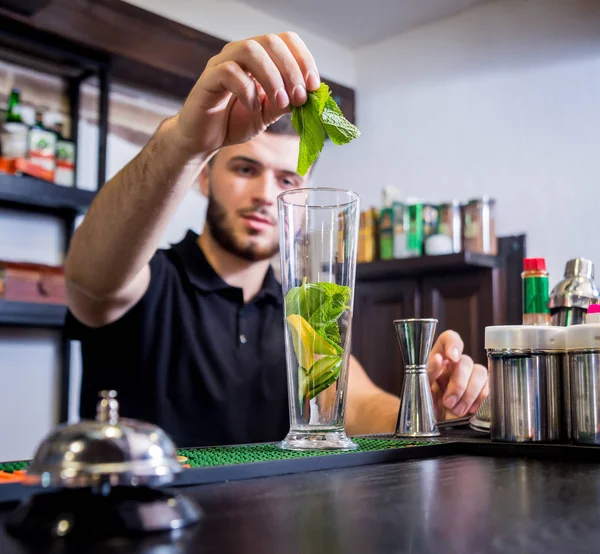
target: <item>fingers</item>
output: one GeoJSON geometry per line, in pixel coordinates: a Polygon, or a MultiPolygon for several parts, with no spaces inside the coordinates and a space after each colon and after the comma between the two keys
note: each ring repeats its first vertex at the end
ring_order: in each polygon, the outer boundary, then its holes
{"type": "Polygon", "coordinates": [[[457,364],[450,368],[450,378],[444,396],[443,402],[447,409],[451,409],[456,416],[460,417],[471,411],[481,394],[488,381],[487,369],[481,365],[473,363],[472,359],[467,356],[462,356],[457,364]]]}
{"type": "Polygon", "coordinates": [[[245,72],[259,83],[264,90],[269,101],[275,109],[283,110],[288,107],[290,103],[297,106],[303,105],[307,99],[307,90],[315,90],[319,88],[320,80],[313,57],[301,39],[294,33],[283,33],[279,35],[269,34],[227,44],[220,54],[211,59],[208,64],[207,68],[218,68],[224,63],[234,62],[245,72]]]}
{"type": "Polygon", "coordinates": [[[435,343],[430,354],[430,359],[437,354],[439,354],[453,362],[457,363],[462,355],[464,347],[464,343],[459,334],[454,331],[448,330],[441,334],[435,343]]]}
{"type": "Polygon", "coordinates": [[[294,56],[297,61],[309,91],[314,91],[318,89],[320,85],[320,78],[315,60],[307,47],[300,37],[295,32],[286,32],[279,35],[286,44],[294,56]]]}
{"type": "Polygon", "coordinates": [[[259,112],[261,108],[261,100],[256,82],[237,64],[232,61],[227,61],[217,66],[209,73],[205,82],[206,90],[215,94],[220,94],[225,91],[229,91],[235,95],[249,111],[259,112]]]}
{"type": "Polygon", "coordinates": [[[269,34],[254,39],[263,47],[274,62],[282,76],[289,99],[294,105],[299,106],[303,105],[307,99],[307,86],[305,78],[297,61],[294,55],[286,43],[280,36],[273,34],[269,34]]]}
{"type": "Polygon", "coordinates": [[[478,411],[481,405],[485,399],[489,394],[489,378],[486,383],[478,397],[471,407],[468,411],[469,413],[474,414],[478,411]]]}
{"type": "Polygon", "coordinates": [[[436,380],[443,372],[446,368],[449,362],[458,362],[463,351],[464,344],[458,333],[451,331],[444,331],[439,337],[433,346],[428,361],[428,372],[430,383],[436,380]]]}
{"type": "Polygon", "coordinates": [[[262,45],[255,40],[250,39],[242,42],[233,44],[232,49],[231,56],[243,69],[251,74],[262,86],[272,104],[282,109],[289,105],[290,101],[282,75],[277,66],[262,45]]]}
{"type": "Polygon", "coordinates": [[[450,379],[444,395],[444,404],[448,409],[455,410],[458,404],[465,392],[473,369],[473,362],[471,358],[467,356],[462,356],[459,361],[450,368],[450,379]]]}
{"type": "Polygon", "coordinates": [[[447,361],[445,361],[442,355],[438,353],[429,356],[428,363],[427,371],[430,385],[434,383],[443,373],[444,370],[447,365],[447,361]]]}

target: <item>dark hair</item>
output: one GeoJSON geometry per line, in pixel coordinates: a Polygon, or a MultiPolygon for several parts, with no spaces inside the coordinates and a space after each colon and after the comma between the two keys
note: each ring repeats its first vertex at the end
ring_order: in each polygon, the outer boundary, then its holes
{"type": "Polygon", "coordinates": [[[291,113],[285,114],[273,124],[267,127],[266,132],[275,134],[280,135],[292,135],[299,136],[295,129],[291,121],[292,117],[291,113]]]}

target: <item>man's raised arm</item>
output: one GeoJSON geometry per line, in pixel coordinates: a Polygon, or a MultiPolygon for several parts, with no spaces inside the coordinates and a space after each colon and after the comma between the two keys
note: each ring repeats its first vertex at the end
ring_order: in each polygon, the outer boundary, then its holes
{"type": "Polygon", "coordinates": [[[137,156],[102,187],[73,237],[65,265],[68,306],[76,317],[90,326],[100,326],[116,320],[137,302],[146,291],[150,278],[149,263],[173,214],[210,156],[222,147],[251,140],[290,109],[290,103],[299,106],[306,102],[307,92],[319,89],[320,80],[314,59],[300,38],[294,33],[266,35],[228,44],[218,55],[211,59],[177,115],[163,122],[149,142],[137,156]]]}

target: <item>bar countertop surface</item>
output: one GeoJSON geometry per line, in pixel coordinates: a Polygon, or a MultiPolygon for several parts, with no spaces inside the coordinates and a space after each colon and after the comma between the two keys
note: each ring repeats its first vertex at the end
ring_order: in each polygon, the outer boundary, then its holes
{"type": "Polygon", "coordinates": [[[13,506],[3,505],[0,511],[0,554],[66,553],[89,554],[112,553],[147,554],[246,553],[326,554],[381,553],[520,553],[569,554],[600,551],[600,465],[596,462],[569,462],[507,457],[453,455],[433,458],[225,482],[178,488],[198,502],[204,511],[203,521],[178,536],[165,535],[92,544],[62,544],[58,541],[45,546],[21,542],[5,532],[4,523],[13,506]]]}

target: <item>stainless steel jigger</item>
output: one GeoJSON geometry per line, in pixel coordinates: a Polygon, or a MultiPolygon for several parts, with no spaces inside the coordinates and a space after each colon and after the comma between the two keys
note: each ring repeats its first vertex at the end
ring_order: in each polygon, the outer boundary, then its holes
{"type": "Polygon", "coordinates": [[[441,435],[436,422],[432,395],[427,374],[427,360],[431,350],[436,327],[438,320],[434,319],[407,319],[394,321],[395,326],[405,367],[405,372],[402,390],[400,410],[395,433],[395,437],[432,437],[441,435]]]}

